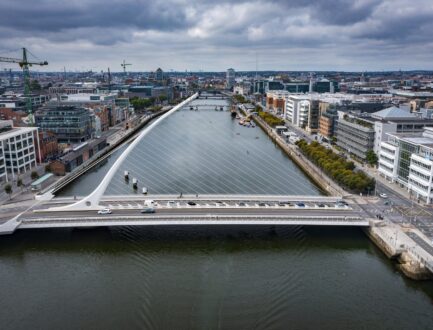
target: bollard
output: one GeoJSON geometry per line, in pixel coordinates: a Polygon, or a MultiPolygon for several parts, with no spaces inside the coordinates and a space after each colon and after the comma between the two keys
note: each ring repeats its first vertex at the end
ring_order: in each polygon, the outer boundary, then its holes
{"type": "Polygon", "coordinates": [[[135,178],[134,177],[132,181],[133,185],[133,188],[136,189],[137,189],[138,185],[138,180],[135,178]]]}

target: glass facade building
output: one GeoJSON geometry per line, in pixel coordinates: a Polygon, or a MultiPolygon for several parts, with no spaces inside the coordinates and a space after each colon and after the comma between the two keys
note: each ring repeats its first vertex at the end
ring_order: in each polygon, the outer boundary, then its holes
{"type": "Polygon", "coordinates": [[[59,142],[68,143],[76,143],[83,142],[92,137],[92,123],[89,110],[83,107],[72,105],[50,105],[43,108],[35,113],[35,121],[37,126],[44,131],[50,131],[56,134],[59,142]]]}

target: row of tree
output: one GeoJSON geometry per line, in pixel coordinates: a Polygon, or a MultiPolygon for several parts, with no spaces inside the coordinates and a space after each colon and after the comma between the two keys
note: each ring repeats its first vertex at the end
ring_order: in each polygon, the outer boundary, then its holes
{"type": "Polygon", "coordinates": [[[147,98],[134,97],[130,98],[130,102],[134,107],[135,111],[139,112],[142,111],[146,110],[157,111],[158,109],[157,104],[166,100],[167,100],[167,96],[162,95],[157,98],[153,97],[147,98]]]}
{"type": "Polygon", "coordinates": [[[275,126],[284,124],[284,120],[277,117],[273,115],[268,112],[262,111],[261,108],[256,108],[259,116],[269,125],[271,126],[275,126]]]}
{"type": "Polygon", "coordinates": [[[355,165],[352,161],[348,161],[335,153],[330,149],[328,149],[321,145],[316,141],[309,144],[304,140],[300,140],[296,144],[305,156],[306,156],[315,164],[319,167],[329,176],[345,189],[353,193],[368,193],[373,191],[375,186],[375,180],[367,176],[364,172],[355,170],[355,165]]]}
{"type": "Polygon", "coordinates": [[[243,95],[235,94],[233,95],[233,99],[234,99],[236,103],[246,103],[248,102],[246,98],[243,95]]]}

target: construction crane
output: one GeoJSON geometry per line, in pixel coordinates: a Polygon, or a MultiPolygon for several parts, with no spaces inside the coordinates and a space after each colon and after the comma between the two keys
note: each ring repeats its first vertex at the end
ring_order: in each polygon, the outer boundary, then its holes
{"type": "Polygon", "coordinates": [[[24,95],[26,102],[26,110],[28,114],[30,124],[33,124],[32,104],[30,94],[30,74],[29,67],[33,65],[37,65],[41,66],[48,65],[48,61],[32,62],[28,61],[27,56],[27,49],[22,47],[23,55],[22,59],[13,58],[5,57],[0,57],[0,62],[17,63],[19,64],[23,71],[24,83],[24,95]]]}
{"type": "Polygon", "coordinates": [[[124,75],[126,75],[126,66],[130,66],[133,64],[129,64],[125,62],[125,61],[124,59],[122,64],[121,62],[121,66],[123,67],[124,75]]]}
{"type": "Polygon", "coordinates": [[[110,94],[111,92],[111,75],[110,68],[108,68],[108,90],[110,94]]]}

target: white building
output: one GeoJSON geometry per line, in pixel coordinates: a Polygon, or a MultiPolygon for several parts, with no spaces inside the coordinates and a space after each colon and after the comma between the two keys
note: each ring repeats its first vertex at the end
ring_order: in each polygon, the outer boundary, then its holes
{"type": "Polygon", "coordinates": [[[7,181],[17,178],[17,175],[25,173],[30,170],[36,165],[36,149],[35,137],[38,138],[38,127],[13,127],[12,121],[0,121],[0,179],[7,181]]]}
{"type": "Polygon", "coordinates": [[[428,204],[433,204],[433,128],[426,127],[423,133],[414,133],[388,134],[389,138],[387,142],[382,142],[379,157],[379,173],[390,181],[395,182],[406,188],[415,198],[428,204]]]}

